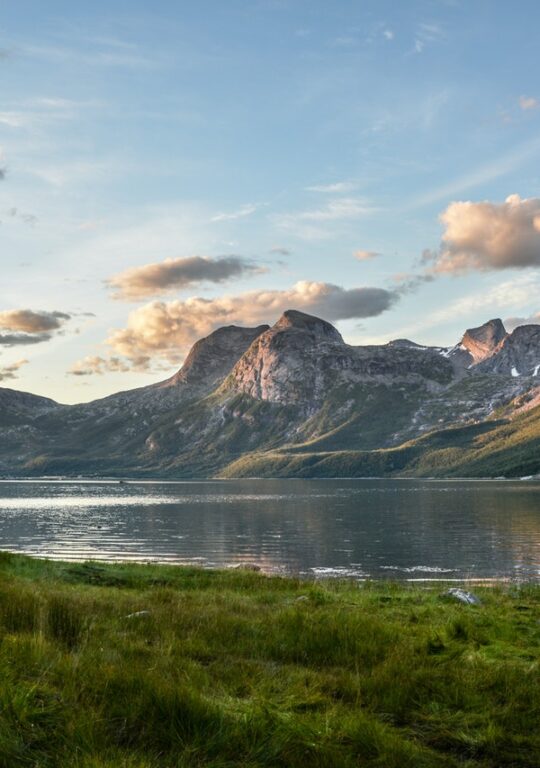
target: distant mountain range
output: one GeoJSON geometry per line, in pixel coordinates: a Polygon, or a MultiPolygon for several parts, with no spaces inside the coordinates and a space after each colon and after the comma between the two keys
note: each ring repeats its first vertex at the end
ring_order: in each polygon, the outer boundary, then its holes
{"type": "Polygon", "coordinates": [[[42,397],[0,387],[0,473],[4,476],[51,475],[165,476],[169,477],[314,476],[526,476],[540,473],[540,325],[524,325],[509,334],[499,318],[467,331],[455,347],[425,347],[403,338],[384,345],[352,346],[345,343],[337,330],[327,321],[289,309],[272,328],[265,325],[255,328],[223,327],[195,344],[181,369],[170,379],[144,388],[123,392],[86,404],[67,406],[42,397]]]}

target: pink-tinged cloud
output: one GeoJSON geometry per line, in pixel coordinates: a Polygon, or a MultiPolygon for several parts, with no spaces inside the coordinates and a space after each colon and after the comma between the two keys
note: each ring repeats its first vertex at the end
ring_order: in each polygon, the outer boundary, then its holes
{"type": "Polygon", "coordinates": [[[540,267],[540,198],[522,199],[515,194],[508,197],[503,203],[479,202],[452,202],[439,218],[445,227],[439,251],[424,254],[424,262],[433,262],[430,270],[434,273],[458,274],[473,270],[482,271],[532,267],[540,267]]]}
{"type": "Polygon", "coordinates": [[[108,286],[114,290],[113,298],[134,301],[159,295],[205,282],[221,283],[231,279],[265,271],[264,269],[250,261],[239,256],[231,255],[213,259],[213,258],[197,256],[164,260],[163,262],[147,264],[143,266],[132,268],[114,276],[107,281],[108,286]]]}
{"type": "Polygon", "coordinates": [[[346,289],[332,284],[302,281],[287,290],[253,291],[234,296],[228,296],[212,299],[198,297],[168,302],[155,301],[138,308],[129,315],[127,327],[113,332],[107,341],[115,355],[137,364],[142,359],[164,360],[171,364],[176,364],[182,360],[190,346],[197,340],[221,326],[233,324],[252,326],[275,321],[285,309],[294,308],[325,318],[332,321],[376,316],[390,308],[399,297],[397,292],[379,288],[365,287],[346,289]]]}

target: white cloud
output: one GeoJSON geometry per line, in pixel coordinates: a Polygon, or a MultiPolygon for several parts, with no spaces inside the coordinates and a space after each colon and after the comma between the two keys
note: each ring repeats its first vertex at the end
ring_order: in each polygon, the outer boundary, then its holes
{"type": "Polygon", "coordinates": [[[431,256],[433,272],[455,274],[473,270],[481,271],[531,267],[540,267],[540,198],[522,199],[515,193],[500,204],[488,202],[454,202],[439,216],[445,228],[442,238],[440,250],[431,256]]]}

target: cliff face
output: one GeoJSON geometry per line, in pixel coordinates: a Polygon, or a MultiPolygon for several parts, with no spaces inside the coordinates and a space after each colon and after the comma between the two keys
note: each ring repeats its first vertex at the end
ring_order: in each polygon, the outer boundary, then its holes
{"type": "MultiPolygon", "coordinates": [[[[212,475],[228,466],[240,466],[245,456],[285,450],[304,456],[392,450],[417,451],[432,450],[437,441],[425,442],[423,436],[442,434],[450,426],[454,435],[480,424],[490,430],[494,413],[517,423],[511,435],[517,456],[540,453],[535,435],[537,421],[533,414],[540,404],[540,326],[523,326],[508,335],[499,319],[467,331],[454,348],[424,347],[402,338],[385,345],[353,346],[346,344],[337,330],[327,321],[290,309],[271,327],[263,325],[255,328],[224,327],[195,343],[180,371],[165,381],[82,405],[62,406],[48,399],[0,388],[0,471],[4,474],[140,474],[176,476],[212,475]],[[525,414],[529,420],[527,428],[518,426],[525,414]]],[[[437,464],[430,464],[430,471],[443,471],[448,455],[435,453],[437,464]]],[[[310,460],[290,465],[309,475],[310,460]]],[[[388,471],[376,460],[377,471],[388,471]]],[[[484,460],[476,466],[490,466],[484,460]]]]}
{"type": "Polygon", "coordinates": [[[493,319],[479,327],[467,330],[464,335],[461,343],[464,345],[472,357],[475,364],[493,355],[503,340],[508,336],[505,327],[500,319],[493,319]]]}
{"type": "Polygon", "coordinates": [[[537,377],[540,373],[540,325],[525,325],[517,328],[499,344],[494,354],[477,366],[479,372],[496,374],[509,375],[513,377],[537,377]]]}
{"type": "Polygon", "coordinates": [[[406,346],[395,345],[356,347],[345,344],[340,334],[328,323],[302,313],[289,311],[270,329],[259,336],[235,366],[223,387],[246,394],[253,398],[284,404],[303,403],[312,410],[318,406],[336,386],[367,382],[390,384],[423,382],[434,388],[448,383],[455,373],[450,362],[436,351],[412,345],[406,346]]]}
{"type": "Polygon", "coordinates": [[[460,342],[450,352],[449,356],[462,366],[468,368],[479,363],[493,355],[508,335],[504,326],[500,319],[493,319],[478,327],[466,330],[460,342]]]}

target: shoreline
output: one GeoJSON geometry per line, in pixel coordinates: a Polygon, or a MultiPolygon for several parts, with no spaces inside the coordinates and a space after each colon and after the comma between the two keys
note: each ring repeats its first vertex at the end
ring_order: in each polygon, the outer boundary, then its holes
{"type": "MultiPolygon", "coordinates": [[[[254,560],[244,562],[238,561],[222,565],[207,565],[197,562],[198,558],[187,560],[162,560],[145,557],[136,557],[121,559],[88,557],[82,558],[71,558],[61,555],[35,553],[6,548],[0,548],[0,558],[3,553],[17,557],[28,558],[38,562],[48,562],[66,565],[81,565],[88,564],[98,566],[135,566],[160,568],[197,569],[207,572],[227,573],[241,571],[255,573],[266,578],[278,578],[291,579],[307,583],[346,582],[354,584],[378,584],[385,585],[430,584],[442,586],[455,584],[486,586],[508,585],[523,586],[540,586],[540,573],[537,577],[522,578],[509,576],[435,577],[412,577],[400,578],[392,567],[392,575],[383,578],[364,574],[356,576],[351,572],[347,573],[347,569],[333,568],[323,569],[331,572],[326,574],[289,570],[266,570],[254,560]]],[[[318,571],[317,567],[312,567],[311,571],[318,571]]]]}

